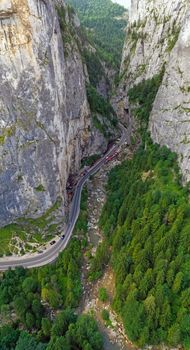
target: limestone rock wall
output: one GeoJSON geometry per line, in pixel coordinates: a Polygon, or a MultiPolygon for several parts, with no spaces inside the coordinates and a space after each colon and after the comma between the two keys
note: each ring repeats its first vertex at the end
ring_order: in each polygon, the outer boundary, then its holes
{"type": "Polygon", "coordinates": [[[124,48],[121,69],[121,73],[126,77],[128,85],[131,81],[131,84],[137,83],[143,79],[147,79],[158,73],[164,64],[167,63],[170,57],[172,49],[176,42],[187,10],[189,6],[187,0],[132,0],[132,5],[131,9],[130,22],[127,31],[126,39],[124,48]]]}
{"type": "Polygon", "coordinates": [[[179,163],[182,171],[183,177],[185,181],[190,181],[190,9],[186,14],[182,25],[177,43],[172,51],[168,61],[162,85],[161,85],[157,95],[150,118],[149,126],[153,140],[162,145],[166,145],[178,154],[179,163]]]}
{"type": "Polygon", "coordinates": [[[70,171],[74,172],[79,170],[81,157],[86,155],[90,134],[90,114],[86,96],[85,83],[82,60],[76,42],[68,42],[68,38],[63,36],[62,40],[58,18],[55,5],[60,4],[64,6],[63,1],[43,0],[1,0],[0,5],[0,226],[6,224],[21,216],[39,216],[55,202],[58,196],[63,197],[63,204],[66,199],[66,184],[70,171]],[[67,51],[64,45],[64,39],[67,44],[67,51]]]}
{"type": "Polygon", "coordinates": [[[144,79],[148,79],[159,73],[165,65],[165,71],[163,81],[156,97],[152,112],[150,117],[149,126],[153,140],[162,145],[166,145],[178,154],[179,161],[185,181],[190,180],[190,78],[190,3],[186,0],[132,0],[131,15],[124,48],[121,70],[122,81],[120,85],[120,90],[124,95],[125,101],[127,101],[127,90],[132,86],[139,83],[144,79]]]}

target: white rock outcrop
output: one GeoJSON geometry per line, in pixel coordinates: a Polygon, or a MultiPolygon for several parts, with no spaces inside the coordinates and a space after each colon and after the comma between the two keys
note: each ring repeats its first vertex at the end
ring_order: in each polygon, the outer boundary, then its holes
{"type": "Polygon", "coordinates": [[[149,128],[154,141],[162,145],[167,145],[170,149],[178,154],[179,161],[185,182],[190,180],[190,58],[190,3],[186,0],[132,0],[131,14],[123,54],[121,73],[123,77],[123,81],[120,87],[126,97],[128,88],[146,79],[149,79],[160,72],[163,66],[165,66],[165,72],[163,80],[155,100],[149,122],[149,128]]]}
{"type": "Polygon", "coordinates": [[[150,117],[149,126],[153,140],[162,145],[167,145],[169,148],[177,153],[184,180],[189,182],[190,178],[190,9],[186,14],[182,24],[179,36],[175,46],[172,51],[166,66],[166,69],[163,81],[161,85],[155,100],[152,112],[150,117]]]}

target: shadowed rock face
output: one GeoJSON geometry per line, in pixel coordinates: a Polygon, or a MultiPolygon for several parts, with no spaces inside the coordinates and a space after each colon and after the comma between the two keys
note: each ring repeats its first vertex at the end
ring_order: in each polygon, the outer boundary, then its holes
{"type": "Polygon", "coordinates": [[[155,100],[149,123],[149,127],[153,140],[162,145],[166,145],[178,154],[178,158],[185,181],[190,180],[190,74],[190,5],[188,0],[133,0],[132,3],[130,21],[124,48],[121,71],[124,77],[123,82],[120,88],[126,99],[128,89],[144,79],[148,79],[159,73],[165,64],[165,72],[163,80],[155,100]]]}
{"type": "Polygon", "coordinates": [[[66,183],[70,170],[77,171],[80,165],[81,158],[85,153],[88,146],[90,120],[85,88],[85,78],[83,72],[83,67],[79,51],[75,42],[67,43],[67,52],[64,51],[57,14],[55,8],[55,3],[51,0],[1,0],[0,9],[0,226],[8,223],[21,216],[28,215],[39,216],[55,202],[58,196],[62,197],[64,202],[66,195],[65,191],[66,183]],[[36,190],[43,187],[43,191],[36,190]]]}

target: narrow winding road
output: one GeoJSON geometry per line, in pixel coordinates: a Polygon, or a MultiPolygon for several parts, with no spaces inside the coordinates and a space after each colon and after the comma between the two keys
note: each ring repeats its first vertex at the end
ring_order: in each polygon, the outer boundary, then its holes
{"type": "Polygon", "coordinates": [[[90,176],[94,174],[106,163],[107,157],[112,155],[122,144],[124,144],[127,138],[127,132],[124,126],[120,124],[120,128],[122,132],[120,141],[111,148],[99,161],[95,163],[79,181],[76,186],[72,202],[68,223],[64,233],[64,239],[60,238],[61,239],[57,242],[50,248],[43,253],[31,256],[32,257],[12,257],[0,258],[0,271],[4,271],[10,268],[14,268],[20,266],[26,268],[30,268],[43,266],[48,264],[56,260],[60,252],[64,250],[68,244],[80,212],[80,207],[81,195],[83,187],[86,182],[90,176]]]}

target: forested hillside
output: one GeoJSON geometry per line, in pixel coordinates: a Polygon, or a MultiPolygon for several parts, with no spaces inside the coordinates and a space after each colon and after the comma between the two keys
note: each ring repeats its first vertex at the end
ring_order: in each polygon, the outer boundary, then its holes
{"type": "Polygon", "coordinates": [[[99,249],[92,264],[91,273],[92,278],[98,277],[101,273],[109,250],[111,254],[111,263],[115,272],[116,280],[116,293],[113,306],[122,317],[127,335],[136,344],[141,347],[147,344],[159,344],[164,343],[174,347],[182,343],[185,349],[190,349],[190,324],[189,320],[190,272],[189,235],[190,221],[189,185],[183,187],[175,153],[164,147],[153,144],[147,131],[148,121],[154,99],[162,80],[163,70],[160,74],[133,87],[128,93],[129,99],[134,116],[138,121],[141,140],[141,146],[134,155],[132,160],[126,161],[112,170],[109,176],[107,191],[107,201],[102,213],[100,224],[104,232],[105,240],[99,249]],[[99,254],[100,250],[104,253],[99,254]]]}
{"type": "Polygon", "coordinates": [[[68,3],[74,7],[79,15],[82,25],[86,28],[88,37],[91,42],[95,45],[98,52],[99,57],[104,61],[108,63],[115,68],[119,68],[121,59],[121,55],[125,36],[124,30],[127,24],[126,19],[126,9],[118,4],[114,4],[111,0],[67,0],[68,3]]]}
{"type": "Polygon", "coordinates": [[[157,145],[153,146],[150,142],[146,149],[140,148],[132,161],[128,161],[113,170],[110,175],[108,189],[108,200],[103,212],[101,220],[101,225],[108,240],[112,246],[112,263],[116,277],[116,294],[114,302],[114,309],[121,314],[127,334],[131,340],[139,345],[165,343],[175,346],[181,343],[189,349],[190,343],[189,302],[190,291],[189,287],[190,279],[189,271],[190,267],[189,245],[190,213],[190,205],[188,201],[188,190],[180,185],[180,178],[174,155],[166,148],[161,148],[157,145]]]}
{"type": "Polygon", "coordinates": [[[85,235],[87,230],[87,192],[85,189],[82,195],[81,210],[79,218],[75,228],[75,234],[78,236],[72,240],[67,248],[59,257],[55,264],[50,265],[37,269],[27,270],[22,268],[18,268],[13,271],[9,270],[0,276],[0,349],[3,350],[72,350],[78,349],[89,350],[103,350],[103,345],[102,338],[100,334],[96,323],[92,316],[88,315],[83,315],[77,316],[75,309],[79,304],[82,293],[81,276],[81,267],[83,251],[85,245],[86,239],[85,235]]]}

